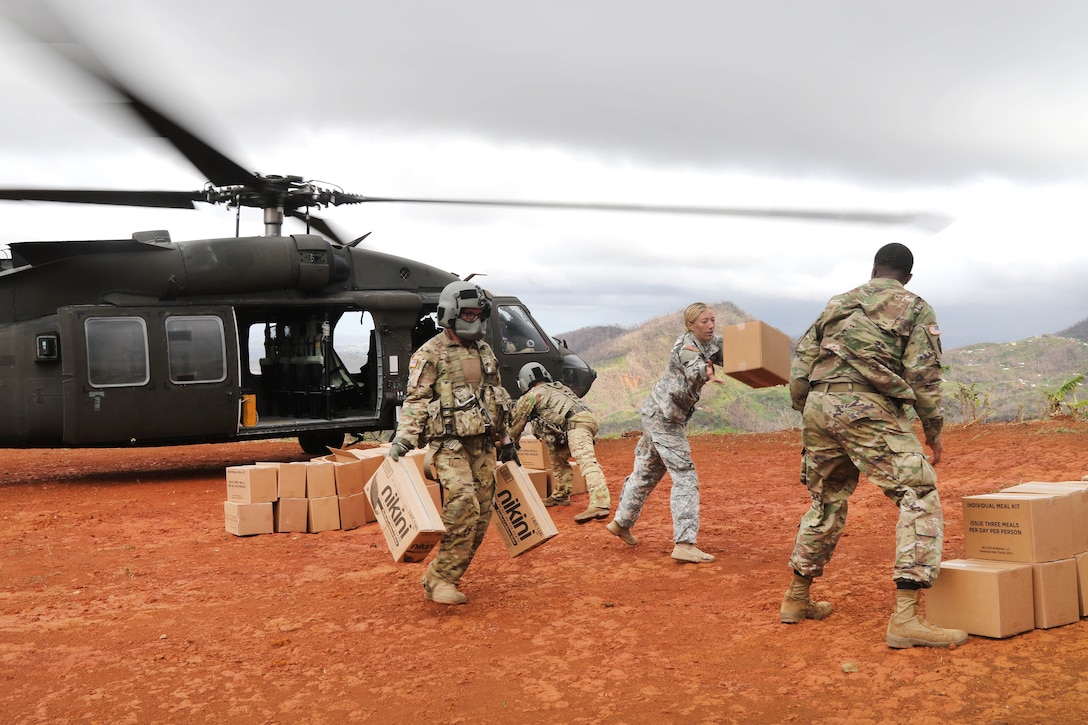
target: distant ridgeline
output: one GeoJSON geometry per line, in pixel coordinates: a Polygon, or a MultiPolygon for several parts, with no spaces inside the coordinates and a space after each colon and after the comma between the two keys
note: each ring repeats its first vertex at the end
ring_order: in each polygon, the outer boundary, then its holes
{"type": "MultiPolygon", "coordinates": [[[[944,351],[944,405],[947,423],[1003,422],[1043,418],[1050,413],[1054,394],[1075,377],[1088,372],[1088,319],[1056,335],[1043,335],[1011,343],[987,343],[944,351]]],[[[679,310],[632,327],[602,326],[584,328],[557,336],[598,370],[598,377],[586,399],[601,420],[601,436],[612,437],[641,429],[638,411],[651,386],[661,374],[673,342],[683,330],[683,311],[679,310]]],[[[764,432],[800,427],[800,414],[792,410],[786,386],[756,390],[730,378],[726,385],[707,385],[688,430],[692,433],[764,432]]],[[[714,304],[719,327],[754,319],[730,302],[714,304]]],[[[1088,392],[1079,384],[1072,386],[1067,400],[1088,399],[1088,392]]]]}

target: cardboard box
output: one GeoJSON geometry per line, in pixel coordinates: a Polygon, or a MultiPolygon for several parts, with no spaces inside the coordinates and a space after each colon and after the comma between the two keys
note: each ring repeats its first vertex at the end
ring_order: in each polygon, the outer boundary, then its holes
{"type": "Polygon", "coordinates": [[[1088,617],[1088,552],[1084,552],[1076,555],[1075,560],[1077,565],[1078,581],[1078,592],[1080,604],[1080,615],[1083,617],[1088,617]]]}
{"type": "Polygon", "coordinates": [[[577,462],[571,461],[570,463],[573,473],[572,489],[571,494],[572,495],[587,493],[587,487],[586,480],[577,462]]]}
{"type": "Polygon", "coordinates": [[[225,530],[238,536],[244,536],[269,533],[273,533],[273,502],[241,503],[225,501],[224,506],[225,530]]]}
{"type": "Polygon", "coordinates": [[[437,510],[441,513],[443,509],[442,492],[442,488],[440,484],[435,482],[429,482],[427,485],[427,491],[431,498],[437,510]]]}
{"type": "Polygon", "coordinates": [[[279,533],[292,532],[305,533],[308,529],[308,500],[303,497],[293,497],[289,498],[282,498],[273,503],[274,531],[279,533]]]}
{"type": "Polygon", "coordinates": [[[439,512],[426,488],[426,483],[416,465],[403,459],[395,461],[387,456],[366,485],[365,491],[394,560],[398,562],[418,562],[424,560],[429,552],[446,532],[439,512]]]}
{"type": "Polygon", "coordinates": [[[329,530],[335,530],[340,528],[339,509],[339,498],[334,495],[320,498],[308,498],[308,512],[307,529],[311,534],[329,530]]]}
{"type": "Polygon", "coordinates": [[[357,449],[330,449],[330,455],[322,458],[337,463],[356,463],[361,471],[361,479],[357,484],[359,490],[344,491],[355,488],[356,483],[352,482],[346,483],[345,490],[341,490],[342,486],[341,481],[337,478],[338,495],[344,496],[357,494],[362,492],[366,482],[371,478],[388,451],[388,446],[380,448],[376,447],[357,449]]]}
{"type": "Polygon", "coordinates": [[[1002,489],[1001,493],[1038,493],[1065,496],[1069,497],[1072,510],[1071,522],[1073,529],[1072,535],[1074,548],[1077,553],[1088,551],[1088,483],[1080,482],[1026,482],[1002,489]]]}
{"type": "Polygon", "coordinates": [[[336,495],[335,467],[332,462],[318,459],[307,462],[307,481],[306,498],[326,498],[336,495]]]}
{"type": "Polygon", "coordinates": [[[537,493],[542,500],[550,495],[551,473],[550,471],[524,467],[523,465],[523,470],[530,480],[537,493]]]}
{"type": "Polygon", "coordinates": [[[1071,558],[1057,561],[1032,564],[1034,594],[1035,628],[1045,629],[1064,625],[1079,621],[1080,615],[1080,601],[1078,591],[1078,573],[1076,560],[1071,558]]]}
{"type": "Polygon", "coordinates": [[[959,559],[942,562],[937,580],[924,594],[925,618],[938,627],[962,629],[970,634],[995,638],[1003,638],[1034,629],[1035,622],[1032,566],[1027,564],[974,559],[959,559]]]}
{"type": "Polygon", "coordinates": [[[306,462],[259,462],[255,465],[277,468],[278,489],[277,498],[306,498],[306,462]]]}
{"type": "Polygon", "coordinates": [[[368,522],[367,513],[369,506],[366,495],[361,493],[338,497],[339,503],[339,521],[341,530],[350,530],[363,525],[368,522]]]}
{"type": "Polygon", "coordinates": [[[1072,506],[1069,497],[1047,494],[1021,493],[996,493],[962,497],[965,554],[969,558],[1035,563],[1071,558],[1077,553],[1073,544],[1072,506]]]}
{"type": "Polygon", "coordinates": [[[278,497],[278,486],[277,469],[258,465],[241,465],[226,467],[226,477],[227,501],[242,504],[248,504],[275,501],[278,497]]]}
{"type": "Polygon", "coordinates": [[[506,462],[496,468],[496,490],[492,521],[497,529],[509,555],[516,557],[544,543],[558,533],[532,482],[521,466],[513,462],[506,462]]]}
{"type": "Polygon", "coordinates": [[[541,470],[550,470],[551,464],[549,452],[545,443],[541,440],[534,437],[522,437],[518,443],[518,457],[523,467],[541,470]]]}
{"type": "Polygon", "coordinates": [[[728,375],[754,388],[760,388],[788,384],[791,364],[792,346],[788,335],[760,321],[753,321],[722,328],[723,371],[728,375]]]}

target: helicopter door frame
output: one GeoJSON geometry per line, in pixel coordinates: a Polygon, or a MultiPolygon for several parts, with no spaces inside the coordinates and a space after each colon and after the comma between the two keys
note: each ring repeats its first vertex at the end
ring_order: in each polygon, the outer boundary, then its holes
{"type": "Polygon", "coordinates": [[[213,438],[228,439],[237,433],[240,411],[240,374],[235,315],[231,306],[135,307],[72,306],[58,309],[62,356],[63,441],[69,445],[137,445],[213,438]]]}

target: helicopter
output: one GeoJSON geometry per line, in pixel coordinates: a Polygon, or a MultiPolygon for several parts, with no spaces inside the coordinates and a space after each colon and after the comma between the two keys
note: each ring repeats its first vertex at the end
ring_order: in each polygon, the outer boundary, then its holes
{"type": "MultiPolygon", "coordinates": [[[[11,242],[9,255],[0,259],[0,448],[153,446],[296,437],[306,453],[323,454],[354,436],[393,430],[407,389],[408,362],[413,352],[438,331],[434,316],[442,288],[463,277],[420,261],[367,249],[364,236],[346,242],[315,210],[362,203],[411,203],[757,216],[919,224],[919,215],[463,199],[432,199],[352,195],[293,175],[261,175],[246,169],[145,99],[76,42],[56,50],[113,92],[127,110],[186,157],[208,181],[202,189],[189,191],[0,188],[0,200],[75,203],[189,209],[200,203],[261,210],[264,228],[262,235],[202,239],[174,240],[166,229],[141,230],[116,239],[11,242]],[[343,340],[361,336],[367,339],[363,355],[352,355],[343,340]],[[287,217],[303,221],[306,233],[284,234],[287,217]]],[[[581,396],[589,392],[597,372],[564,343],[546,333],[518,297],[488,293],[492,308],[486,338],[499,360],[503,385],[516,397],[518,370],[535,361],[581,396]]]]}

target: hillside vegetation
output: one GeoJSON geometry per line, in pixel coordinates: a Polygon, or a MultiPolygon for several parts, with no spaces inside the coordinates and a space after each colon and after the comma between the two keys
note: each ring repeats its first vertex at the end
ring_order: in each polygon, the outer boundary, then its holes
{"type": "MultiPolygon", "coordinates": [[[[1088,341],[1072,336],[1044,335],[1009,343],[986,343],[944,352],[944,404],[947,423],[1000,422],[1041,419],[1055,412],[1081,414],[1087,411],[1082,377],[1088,370],[1088,341]]],[[[559,336],[598,371],[598,378],[585,400],[599,415],[602,438],[640,430],[638,410],[654,382],[659,378],[672,345],[684,328],[681,309],[630,328],[611,326],[585,328],[559,336]]],[[[731,379],[724,385],[707,385],[690,424],[691,433],[766,432],[799,427],[800,414],[792,410],[786,386],[756,389],[731,379]]],[[[730,302],[714,304],[719,328],[755,319],[730,302]]],[[[1088,319],[1083,325],[1088,334],[1088,319]]]]}

